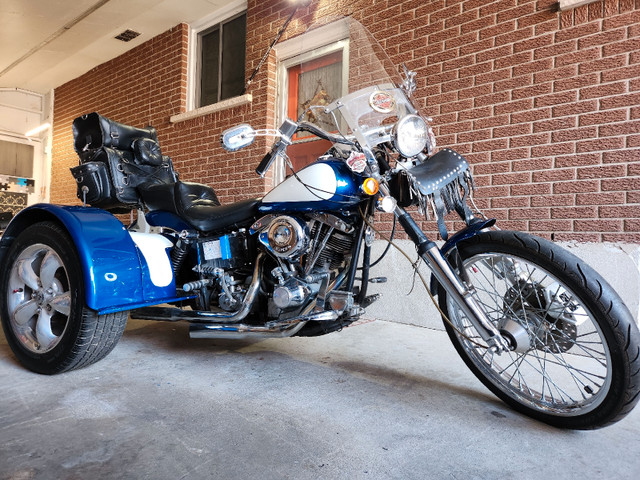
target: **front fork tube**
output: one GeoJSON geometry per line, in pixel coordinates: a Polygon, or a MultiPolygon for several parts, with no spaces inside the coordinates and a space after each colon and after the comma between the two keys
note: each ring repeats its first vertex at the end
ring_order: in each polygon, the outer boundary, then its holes
{"type": "Polygon", "coordinates": [[[504,338],[488,318],[476,298],[476,293],[474,288],[463,283],[444,257],[435,243],[429,240],[409,214],[402,207],[396,207],[394,213],[412,241],[416,244],[418,253],[438,281],[466,316],[492,351],[498,353],[511,350],[509,342],[504,338]]]}

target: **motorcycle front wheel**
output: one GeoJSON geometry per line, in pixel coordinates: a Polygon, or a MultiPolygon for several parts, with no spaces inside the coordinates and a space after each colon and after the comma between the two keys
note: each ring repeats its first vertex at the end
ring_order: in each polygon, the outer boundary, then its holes
{"type": "Polygon", "coordinates": [[[631,314],[611,286],[583,261],[551,242],[519,232],[489,231],[459,243],[449,258],[475,292],[488,317],[516,349],[500,355],[492,353],[468,319],[440,287],[439,304],[453,325],[445,321],[445,327],[458,353],[479,380],[497,396],[516,410],[553,426],[574,429],[594,429],[616,422],[630,412],[640,398],[640,335],[631,314]]]}

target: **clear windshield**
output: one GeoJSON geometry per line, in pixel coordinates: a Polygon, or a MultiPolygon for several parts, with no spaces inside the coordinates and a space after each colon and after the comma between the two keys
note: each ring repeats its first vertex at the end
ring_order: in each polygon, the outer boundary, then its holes
{"type": "Polygon", "coordinates": [[[326,130],[348,136],[357,132],[365,137],[370,148],[388,139],[388,132],[399,119],[417,111],[401,87],[403,80],[394,64],[374,37],[362,24],[350,18],[343,18],[336,21],[312,26],[300,39],[300,63],[290,66],[288,76],[290,97],[297,95],[297,109],[289,109],[288,116],[297,120],[310,122],[326,130]],[[306,38],[321,37],[329,33],[340,40],[333,43],[334,47],[316,48],[304,53],[306,38]]]}

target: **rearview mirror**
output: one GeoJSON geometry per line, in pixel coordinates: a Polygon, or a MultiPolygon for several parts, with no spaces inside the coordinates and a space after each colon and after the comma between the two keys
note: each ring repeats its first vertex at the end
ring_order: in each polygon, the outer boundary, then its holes
{"type": "Polygon", "coordinates": [[[224,131],[221,136],[221,145],[227,150],[233,152],[250,145],[253,143],[257,132],[248,124],[240,124],[224,131]]]}

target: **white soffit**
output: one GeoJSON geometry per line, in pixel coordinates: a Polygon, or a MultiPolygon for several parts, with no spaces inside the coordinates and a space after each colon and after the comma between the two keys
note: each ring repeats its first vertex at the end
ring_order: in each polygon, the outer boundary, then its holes
{"type": "Polygon", "coordinates": [[[0,87],[17,88],[44,93],[81,75],[93,68],[133,48],[180,23],[193,23],[232,2],[228,0],[1,0],[0,5],[0,73],[0,87]],[[128,29],[140,32],[140,36],[128,42],[123,42],[113,37],[128,29]]]}

